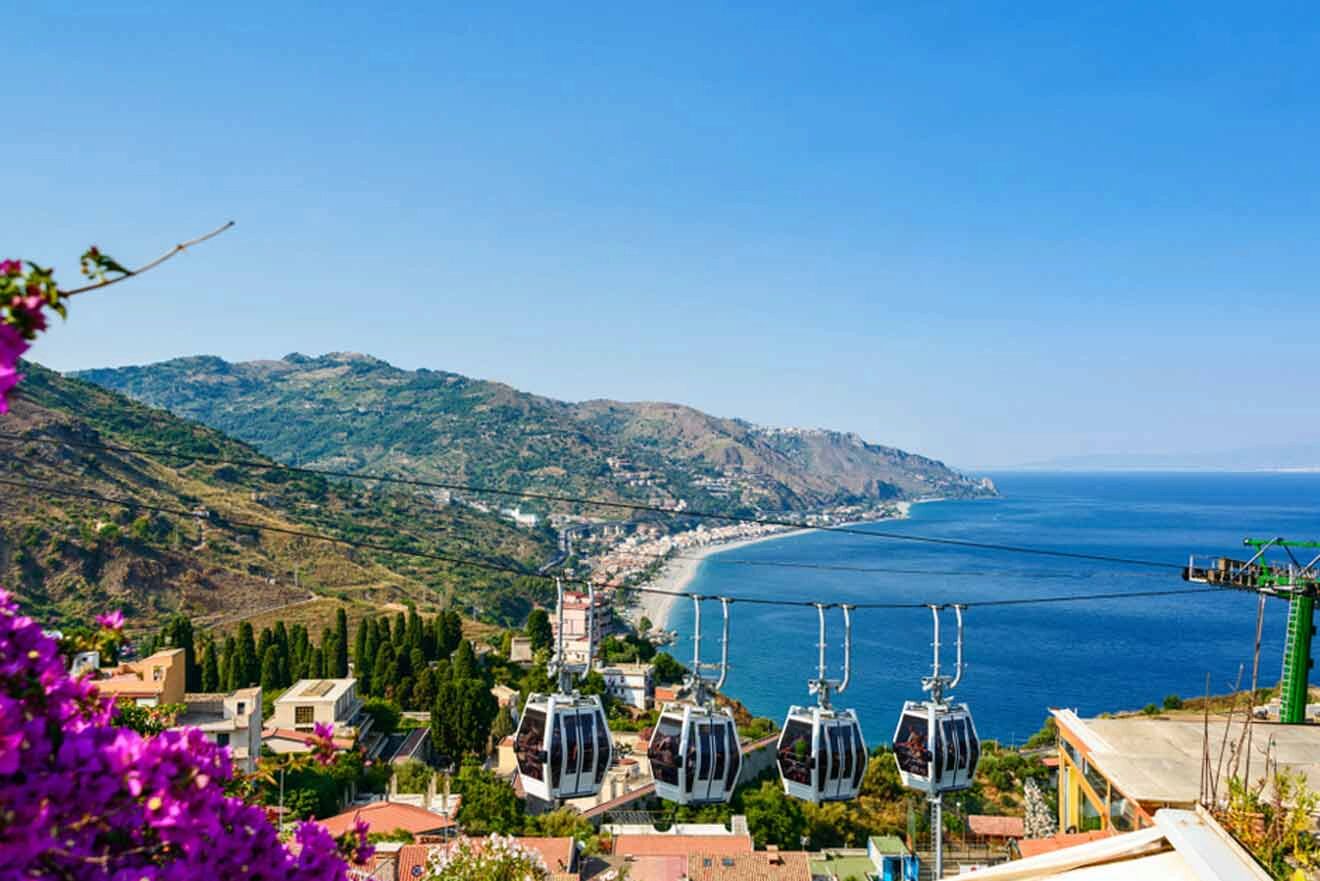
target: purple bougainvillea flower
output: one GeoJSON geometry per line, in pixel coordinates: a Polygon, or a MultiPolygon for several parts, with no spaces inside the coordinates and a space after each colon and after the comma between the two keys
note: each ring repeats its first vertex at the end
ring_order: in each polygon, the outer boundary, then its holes
{"type": "Polygon", "coordinates": [[[0,365],[0,414],[9,413],[8,392],[22,380],[23,376],[12,366],[0,365]]]}
{"type": "Polygon", "coordinates": [[[118,631],[122,629],[125,621],[123,614],[121,610],[115,610],[111,612],[95,616],[95,620],[100,627],[111,630],[118,631]]]}
{"type": "Polygon", "coordinates": [[[22,274],[22,261],[17,259],[0,260],[0,275],[15,276],[22,274]]]}
{"type": "Polygon", "coordinates": [[[0,323],[0,368],[15,366],[19,357],[28,349],[29,345],[17,328],[10,324],[0,323]]]}

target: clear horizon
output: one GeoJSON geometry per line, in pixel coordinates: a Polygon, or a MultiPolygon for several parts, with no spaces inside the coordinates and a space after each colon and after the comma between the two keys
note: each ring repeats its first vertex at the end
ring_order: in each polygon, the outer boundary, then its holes
{"type": "Polygon", "coordinates": [[[1158,10],[1132,4],[1085,11],[1037,3],[1005,12],[970,6],[891,11],[674,7],[652,13],[597,7],[355,10],[232,5],[224,13],[45,6],[11,12],[11,30],[52,37],[15,43],[0,100],[10,119],[3,156],[12,208],[0,221],[4,255],[53,264],[66,285],[77,279],[76,255],[93,242],[131,266],[230,218],[237,228],[141,279],[70,302],[72,320],[42,336],[29,357],[59,370],[140,364],[201,353],[238,361],[345,350],[366,352],[401,367],[454,371],[560,399],[666,400],[763,424],[832,428],[978,470],[1091,454],[1186,454],[1320,441],[1320,417],[1295,401],[1316,376],[1309,340],[1320,328],[1317,134],[1320,19],[1308,6],[1208,4],[1158,10]]]}

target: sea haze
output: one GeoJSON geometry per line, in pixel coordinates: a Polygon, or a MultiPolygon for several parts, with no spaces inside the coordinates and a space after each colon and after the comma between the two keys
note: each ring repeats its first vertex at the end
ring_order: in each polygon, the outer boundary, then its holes
{"type": "MultiPolygon", "coordinates": [[[[1256,606],[1252,593],[1206,594],[971,609],[966,613],[966,676],[955,697],[969,703],[982,736],[1020,740],[1039,728],[1050,707],[1072,707],[1085,714],[1138,708],[1169,695],[1200,696],[1209,673],[1212,692],[1229,692],[1243,664],[1243,688],[1249,682],[1256,606]]],[[[1002,499],[916,504],[909,520],[865,527],[899,533],[1185,564],[1189,554],[1241,556],[1243,537],[1320,538],[1320,474],[1078,474],[994,473],[1002,499]]],[[[1188,589],[1175,571],[815,531],[715,554],[703,563],[689,589],[702,594],[849,602],[965,602],[1096,593],[1188,589]],[[730,561],[787,561],[832,566],[923,570],[923,575],[821,570],[734,564],[730,561]]],[[[805,682],[815,669],[817,624],[813,609],[733,604],[731,670],[725,689],[757,714],[781,718],[789,704],[809,702],[805,682]]],[[[875,744],[890,738],[903,700],[921,698],[920,678],[930,671],[931,616],[927,610],[860,610],[854,613],[854,683],[835,705],[856,707],[868,740],[875,744]]],[[[1259,682],[1273,687],[1280,677],[1286,602],[1268,601],[1259,682]]],[[[678,603],[669,624],[684,637],[672,650],[684,664],[691,660],[691,603],[678,603]]],[[[707,660],[718,657],[718,605],[710,602],[704,628],[707,660]]],[[[841,660],[841,613],[830,612],[830,659],[835,676],[841,660]]],[[[952,612],[946,618],[947,659],[952,660],[952,612]]]]}

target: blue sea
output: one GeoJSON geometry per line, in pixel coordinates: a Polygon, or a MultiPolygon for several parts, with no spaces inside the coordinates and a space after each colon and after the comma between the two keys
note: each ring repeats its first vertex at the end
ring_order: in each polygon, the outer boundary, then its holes
{"type": "MultiPolygon", "coordinates": [[[[1231,691],[1243,664],[1243,688],[1249,683],[1257,601],[1249,592],[1218,593],[1045,605],[973,608],[966,613],[966,674],[954,697],[969,704],[982,736],[1019,742],[1040,727],[1050,707],[1071,707],[1088,714],[1142,707],[1170,695],[1201,696],[1209,673],[1211,692],[1231,691]]],[[[862,527],[883,531],[1185,564],[1189,555],[1243,557],[1243,537],[1320,538],[1320,474],[1004,474],[992,474],[1001,498],[916,504],[909,519],[862,527]]],[[[963,602],[1089,593],[1188,589],[1178,572],[815,531],[718,553],[703,561],[689,589],[702,594],[856,602],[963,602]],[[734,560],[779,561],[865,568],[899,568],[934,573],[919,575],[782,568],[728,563],[734,560]]],[[[806,681],[815,669],[817,617],[812,609],[736,604],[732,608],[731,672],[725,689],[757,714],[781,718],[791,703],[808,703],[806,681]]],[[[857,610],[854,625],[853,684],[835,705],[855,707],[870,743],[890,739],[903,700],[921,698],[920,679],[930,671],[931,614],[924,610],[857,610]]],[[[1286,602],[1268,601],[1259,682],[1273,686],[1280,676],[1286,602]]],[[[668,624],[683,637],[671,650],[684,664],[690,660],[691,604],[679,602],[668,624]]],[[[718,658],[718,604],[710,602],[703,623],[707,660],[718,658]]],[[[841,613],[831,613],[831,661],[836,675],[841,661],[841,613]]],[[[952,612],[946,618],[947,659],[952,659],[952,612]]]]}

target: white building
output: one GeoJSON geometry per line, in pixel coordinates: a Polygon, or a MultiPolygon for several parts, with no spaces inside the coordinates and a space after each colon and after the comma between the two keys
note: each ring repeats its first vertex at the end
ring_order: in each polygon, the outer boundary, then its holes
{"type": "MultiPolygon", "coordinates": [[[[586,661],[588,641],[587,626],[589,606],[587,593],[565,592],[563,596],[564,659],[569,663],[580,664],[586,661]]],[[[602,637],[611,633],[615,629],[610,595],[598,592],[595,597],[594,622],[594,641],[598,646],[602,637]]],[[[559,623],[555,609],[549,610],[552,632],[558,639],[559,623]]]]}
{"type": "Polygon", "coordinates": [[[621,663],[597,668],[604,678],[608,693],[616,700],[638,709],[645,710],[651,706],[654,700],[653,666],[645,663],[621,663]]]}
{"type": "Polygon", "coordinates": [[[264,735],[265,744],[276,752],[299,752],[308,750],[307,739],[317,723],[332,725],[336,746],[345,743],[350,746],[356,738],[366,734],[370,728],[371,718],[362,712],[362,702],[357,695],[355,678],[299,680],[274,702],[272,717],[268,720],[264,735]]]}
{"type": "Polygon", "coordinates": [[[185,710],[176,721],[174,728],[195,727],[201,729],[208,739],[220,746],[229,748],[232,761],[236,770],[247,774],[256,770],[262,743],[262,692],[259,686],[237,690],[228,694],[187,693],[184,697],[185,710]]]}

